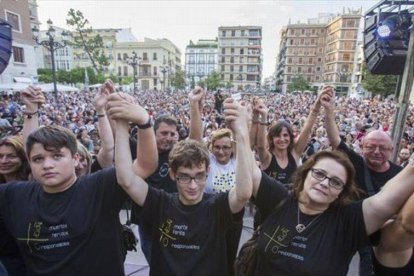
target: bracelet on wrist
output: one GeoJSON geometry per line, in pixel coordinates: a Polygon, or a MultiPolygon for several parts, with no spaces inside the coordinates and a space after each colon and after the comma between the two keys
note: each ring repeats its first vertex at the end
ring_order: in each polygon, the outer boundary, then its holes
{"type": "Polygon", "coordinates": [[[147,122],[147,123],[140,125],[141,124],[137,124],[138,129],[147,129],[151,127],[152,127],[151,119],[150,116],[147,122]]]}
{"type": "Polygon", "coordinates": [[[26,111],[22,113],[27,117],[25,118],[30,119],[34,116],[32,115],[37,115],[39,114],[39,110],[38,110],[34,112],[26,112],[26,111]]]}
{"type": "Polygon", "coordinates": [[[97,114],[98,119],[99,118],[104,117],[107,115],[105,114],[97,114]]]}

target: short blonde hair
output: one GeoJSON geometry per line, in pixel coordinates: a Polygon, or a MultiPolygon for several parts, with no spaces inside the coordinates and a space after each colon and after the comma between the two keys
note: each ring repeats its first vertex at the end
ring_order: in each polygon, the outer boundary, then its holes
{"type": "Polygon", "coordinates": [[[211,146],[213,146],[216,141],[224,137],[228,137],[228,138],[232,139],[232,133],[230,129],[226,128],[221,128],[223,129],[219,129],[212,132],[211,137],[211,146]]]}

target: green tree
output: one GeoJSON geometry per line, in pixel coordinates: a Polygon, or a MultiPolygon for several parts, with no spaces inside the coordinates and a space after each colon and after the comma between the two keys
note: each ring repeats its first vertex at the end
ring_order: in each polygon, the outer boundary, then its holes
{"type": "Polygon", "coordinates": [[[57,81],[61,83],[71,83],[71,75],[70,71],[63,70],[59,70],[58,72],[57,70],[57,81]]]}
{"type": "Polygon", "coordinates": [[[89,21],[85,19],[83,13],[78,10],[70,9],[68,13],[68,17],[66,21],[68,26],[72,27],[74,29],[71,33],[73,41],[67,42],[76,48],[83,49],[84,53],[85,52],[92,64],[92,65],[96,72],[102,71],[104,67],[108,66],[109,63],[105,55],[103,50],[104,46],[102,38],[99,34],[93,36],[92,33],[93,32],[92,27],[89,26],[89,21]]]}
{"type": "Polygon", "coordinates": [[[127,85],[133,83],[133,78],[128,76],[126,76],[122,78],[121,84],[123,85],[127,85]]]}
{"type": "Polygon", "coordinates": [[[44,83],[51,83],[53,81],[52,70],[50,69],[39,68],[37,71],[38,77],[39,82],[44,83]]]}
{"type": "Polygon", "coordinates": [[[363,76],[362,85],[365,90],[370,92],[375,95],[377,94],[381,95],[385,97],[393,93],[394,95],[397,84],[398,76],[392,75],[376,75],[372,74],[367,70],[365,66],[363,68],[363,76]]]}
{"type": "Polygon", "coordinates": [[[225,88],[229,89],[233,87],[233,83],[229,81],[227,81],[224,85],[225,88]]]}
{"type": "Polygon", "coordinates": [[[172,75],[170,81],[171,81],[171,85],[177,89],[181,89],[185,88],[185,74],[182,70],[178,69],[180,70],[176,70],[175,74],[172,75]]]}
{"type": "Polygon", "coordinates": [[[213,71],[213,72],[209,74],[205,81],[206,83],[207,88],[211,91],[217,90],[220,86],[220,81],[221,83],[220,76],[217,72],[213,71]]]}
{"type": "Polygon", "coordinates": [[[77,67],[78,68],[74,68],[70,71],[71,81],[73,83],[84,83],[84,72],[85,70],[86,69],[77,67]]]}
{"type": "Polygon", "coordinates": [[[310,88],[309,82],[301,75],[297,75],[292,78],[291,83],[288,84],[288,90],[289,92],[300,91],[302,92],[306,90],[309,90],[310,88]]]}

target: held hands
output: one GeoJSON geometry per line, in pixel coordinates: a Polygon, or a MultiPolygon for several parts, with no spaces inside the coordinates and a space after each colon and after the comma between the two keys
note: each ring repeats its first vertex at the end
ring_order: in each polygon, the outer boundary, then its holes
{"type": "Polygon", "coordinates": [[[43,92],[42,94],[41,88],[36,87],[32,86],[28,86],[27,88],[22,91],[21,92],[21,98],[22,102],[26,105],[26,112],[36,112],[41,105],[45,102],[45,98],[43,92]]]}
{"type": "Polygon", "coordinates": [[[334,99],[335,101],[334,88],[331,86],[324,86],[318,96],[317,100],[317,104],[319,104],[319,107],[322,106],[328,111],[333,111],[334,107],[334,99]]]}
{"type": "Polygon", "coordinates": [[[114,83],[109,79],[105,81],[105,82],[100,88],[95,96],[94,101],[95,110],[98,112],[104,111],[105,107],[107,103],[107,99],[110,94],[114,93],[114,83]]]}
{"type": "Polygon", "coordinates": [[[227,98],[224,102],[224,116],[227,123],[229,127],[233,132],[235,136],[241,135],[247,137],[248,135],[248,123],[251,117],[251,108],[243,101],[238,103],[232,98],[227,98]]]}
{"type": "Polygon", "coordinates": [[[119,93],[114,93],[108,96],[107,109],[108,116],[112,119],[117,121],[123,121],[136,123],[141,125],[147,123],[149,119],[149,115],[147,111],[137,102],[135,98],[127,94],[122,92],[117,92],[119,93]]]}
{"type": "Polygon", "coordinates": [[[268,113],[268,109],[265,103],[264,104],[264,100],[258,97],[253,97],[252,104],[253,117],[254,117],[257,119],[262,118],[262,120],[266,121],[267,119],[268,113]]]}

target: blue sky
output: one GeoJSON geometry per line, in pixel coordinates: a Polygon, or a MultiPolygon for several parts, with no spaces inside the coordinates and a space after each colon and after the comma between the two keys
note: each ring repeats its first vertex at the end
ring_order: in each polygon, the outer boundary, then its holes
{"type": "Polygon", "coordinates": [[[268,0],[264,1],[258,0],[231,1],[215,0],[194,0],[146,1],[136,0],[122,1],[102,0],[98,1],[80,0],[63,1],[59,0],[38,0],[38,8],[39,18],[45,29],[47,19],[51,18],[55,25],[66,28],[67,11],[71,8],[81,10],[93,28],[126,28],[131,27],[134,35],[139,39],[146,37],[153,38],[168,38],[182,50],[182,60],[184,64],[184,50],[190,39],[194,41],[201,38],[215,38],[218,34],[218,26],[245,25],[258,25],[263,27],[263,38],[262,42],[264,63],[263,68],[263,76],[266,77],[273,73],[279,44],[279,33],[282,26],[287,25],[290,19],[292,23],[299,21],[305,22],[309,18],[316,18],[318,13],[341,13],[345,7],[354,9],[361,8],[365,11],[379,2],[379,0],[350,0],[346,1],[338,0],[268,0]]]}

